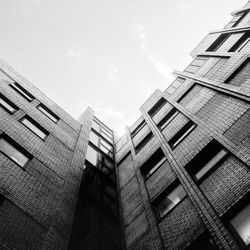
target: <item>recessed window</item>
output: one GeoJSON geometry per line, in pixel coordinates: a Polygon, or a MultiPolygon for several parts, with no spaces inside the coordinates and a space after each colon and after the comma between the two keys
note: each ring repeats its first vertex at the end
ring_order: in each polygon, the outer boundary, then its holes
{"type": "Polygon", "coordinates": [[[143,173],[144,178],[147,178],[155,172],[166,160],[166,158],[161,148],[159,148],[159,149],[155,151],[151,157],[142,165],[140,169],[141,169],[142,175],[143,173]]]}
{"type": "Polygon", "coordinates": [[[30,102],[34,100],[35,99],[33,95],[32,95],[20,85],[16,82],[9,85],[27,100],[30,102]]]}
{"type": "Polygon", "coordinates": [[[111,143],[113,143],[112,137],[111,139],[110,136],[105,133],[105,132],[101,130],[101,134],[105,139],[111,143]]]}
{"type": "Polygon", "coordinates": [[[242,49],[250,40],[250,32],[245,32],[245,34],[232,46],[229,50],[229,52],[240,52],[241,49],[242,51],[242,49]]]}
{"type": "Polygon", "coordinates": [[[161,130],[162,130],[177,116],[179,112],[178,111],[176,108],[172,108],[170,112],[157,124],[157,127],[161,130]]]}
{"type": "Polygon", "coordinates": [[[0,106],[8,112],[12,114],[19,109],[18,108],[16,105],[15,105],[4,96],[1,93],[0,95],[0,106]]]}
{"type": "Polygon", "coordinates": [[[131,136],[132,138],[135,137],[136,134],[143,129],[144,126],[146,126],[146,123],[144,119],[131,133],[131,136]]]}
{"type": "Polygon", "coordinates": [[[192,122],[193,121],[189,121],[172,137],[169,141],[169,146],[170,144],[171,148],[175,148],[187,135],[188,137],[188,135],[196,126],[197,125],[192,122]]]}
{"type": "Polygon", "coordinates": [[[250,75],[250,58],[248,58],[230,75],[225,81],[225,83],[234,85],[239,86],[240,86],[247,83],[249,81],[250,75]]]}
{"type": "Polygon", "coordinates": [[[99,138],[97,134],[95,132],[91,131],[89,140],[96,146],[98,147],[99,143],[99,138]]]}
{"type": "Polygon", "coordinates": [[[184,249],[187,250],[219,250],[219,249],[214,242],[211,236],[208,231],[206,231],[203,233],[197,238],[186,248],[184,249]]]}
{"type": "Polygon", "coordinates": [[[152,117],[164,106],[167,102],[165,98],[161,98],[149,111],[148,114],[152,117]]]}
{"type": "Polygon", "coordinates": [[[39,104],[37,107],[37,109],[38,109],[44,114],[51,120],[55,123],[57,123],[59,119],[59,117],[57,116],[45,106],[43,104],[39,104]]]}
{"type": "Polygon", "coordinates": [[[232,225],[234,229],[246,245],[250,246],[250,204],[248,204],[248,205],[241,210],[240,210],[238,214],[237,214],[230,220],[230,224],[232,225]]]}
{"type": "Polygon", "coordinates": [[[7,136],[6,135],[2,135],[0,139],[0,151],[17,164],[22,167],[23,167],[31,160],[31,156],[28,152],[15,142],[7,136]]]}
{"type": "Polygon", "coordinates": [[[193,60],[193,62],[183,71],[190,73],[196,73],[200,68],[207,60],[209,58],[205,57],[197,56],[195,60],[193,60]]]}
{"type": "Polygon", "coordinates": [[[49,132],[47,131],[31,118],[27,116],[26,116],[19,121],[24,125],[30,130],[34,133],[39,137],[42,139],[45,139],[49,134],[49,132]]]}
{"type": "Polygon", "coordinates": [[[230,34],[221,34],[212,44],[206,51],[213,52],[217,51],[225,41],[229,38],[230,34]]]}
{"type": "Polygon", "coordinates": [[[242,246],[243,247],[239,249],[249,249],[250,243],[250,202],[249,204],[250,198],[250,193],[248,193],[228,210],[226,214],[222,218],[229,230],[234,234],[236,239],[242,246]],[[248,248],[245,247],[248,246],[248,248]]]}
{"type": "Polygon", "coordinates": [[[137,153],[150,141],[153,136],[153,133],[151,132],[149,132],[140,142],[135,148],[136,153],[137,153]]]}
{"type": "Polygon", "coordinates": [[[86,160],[88,160],[93,166],[97,166],[98,160],[98,153],[92,146],[88,145],[86,156],[86,160]]]}
{"type": "Polygon", "coordinates": [[[218,141],[212,140],[208,145],[203,148],[185,167],[186,168],[188,172],[196,182],[200,182],[206,177],[220,164],[225,160],[228,155],[228,151],[222,147],[222,145],[217,142],[218,141]]]}
{"type": "Polygon", "coordinates": [[[244,19],[248,12],[247,11],[245,12],[237,13],[236,15],[230,23],[232,23],[232,26],[230,27],[235,27],[244,19]]]}
{"type": "Polygon", "coordinates": [[[185,198],[186,194],[186,193],[179,181],[176,181],[173,183],[158,197],[156,199],[153,203],[154,206],[158,217],[158,219],[161,219],[162,218],[168,213],[179,203],[185,198]]]}

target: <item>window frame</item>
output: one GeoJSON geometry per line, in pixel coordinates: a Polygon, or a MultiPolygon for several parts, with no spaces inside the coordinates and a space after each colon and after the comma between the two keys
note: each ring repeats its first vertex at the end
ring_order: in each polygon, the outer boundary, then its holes
{"type": "Polygon", "coordinates": [[[134,138],[139,132],[140,131],[142,130],[145,125],[146,127],[147,122],[146,124],[145,118],[142,122],[140,122],[138,126],[132,131],[130,131],[131,137],[134,138]]]}
{"type": "Polygon", "coordinates": [[[0,136],[0,140],[2,139],[8,143],[13,147],[19,152],[25,156],[28,160],[26,161],[24,165],[20,165],[19,163],[15,161],[8,155],[4,152],[0,150],[1,153],[18,166],[22,169],[25,170],[27,166],[31,161],[33,157],[30,153],[19,144],[6,134],[4,133],[3,132],[0,136]]]}
{"type": "Polygon", "coordinates": [[[157,150],[155,150],[153,154],[140,166],[140,170],[143,176],[145,181],[149,179],[167,160],[167,159],[161,147],[160,146],[157,150]],[[161,158],[160,159],[160,160],[157,159],[161,158]]]}
{"type": "Polygon", "coordinates": [[[142,139],[135,147],[135,152],[136,154],[140,152],[139,151],[143,150],[142,149],[154,136],[151,130],[146,136],[142,138],[142,139]]]}
{"type": "Polygon", "coordinates": [[[209,46],[206,50],[206,52],[216,52],[226,41],[230,36],[232,34],[228,33],[223,33],[209,46]]]}
{"type": "Polygon", "coordinates": [[[162,109],[167,102],[167,100],[163,97],[161,97],[153,106],[148,112],[149,116],[152,118],[162,109]]]}
{"type": "Polygon", "coordinates": [[[173,136],[168,142],[168,143],[172,149],[176,148],[187,136],[197,127],[197,123],[196,125],[192,120],[190,120],[173,136]],[[189,125],[190,123],[190,127],[189,125]],[[187,126],[187,130],[186,128],[187,126]],[[183,132],[184,130],[184,134],[183,132]]]}
{"type": "Polygon", "coordinates": [[[38,137],[44,141],[45,141],[47,137],[48,137],[50,133],[38,123],[33,119],[30,116],[26,115],[24,116],[19,120],[20,122],[21,123],[28,129],[38,137]],[[45,136],[43,137],[40,136],[34,131],[25,124],[23,122],[25,119],[30,122],[33,126],[37,127],[37,129],[41,131],[41,132],[45,134],[45,136]]]}
{"type": "Polygon", "coordinates": [[[223,147],[220,143],[213,139],[196,154],[184,167],[193,180],[199,185],[206,179],[222,164],[227,160],[230,155],[229,151],[223,147]],[[223,150],[226,154],[221,157],[214,163],[212,167],[211,167],[199,178],[196,177],[197,173],[199,173],[205,167],[220,154],[223,150]],[[203,156],[209,155],[210,152],[210,156],[206,158],[203,156]],[[211,149],[214,150],[211,154],[211,149]],[[203,160],[205,162],[200,162],[203,160]]]}
{"type": "Polygon", "coordinates": [[[179,112],[174,106],[163,118],[157,125],[157,127],[158,127],[160,131],[163,131],[166,127],[179,113],[179,112]]]}
{"type": "Polygon", "coordinates": [[[41,103],[37,105],[36,108],[41,112],[52,121],[56,124],[57,124],[60,119],[60,118],[49,109],[43,104],[41,103]],[[48,116],[45,112],[46,112],[50,115],[51,115],[51,117],[50,116],[48,116]],[[52,117],[56,118],[55,119],[54,121],[52,118],[50,118],[52,117]],[[39,108],[41,107],[42,109],[39,108]]]}
{"type": "Polygon", "coordinates": [[[20,83],[15,82],[8,85],[13,89],[20,95],[28,101],[31,102],[36,98],[31,94],[23,87],[19,84],[20,83]]]}
{"type": "Polygon", "coordinates": [[[183,186],[178,179],[175,179],[171,184],[164,189],[161,193],[156,196],[152,202],[153,209],[157,218],[158,222],[162,221],[165,217],[169,215],[177,206],[183,202],[188,195],[183,187],[183,186]],[[160,216],[157,206],[163,201],[180,186],[183,189],[185,193],[184,197],[182,197],[182,199],[177,202],[179,203],[175,203],[174,206],[169,209],[167,210],[169,211],[165,212],[163,216],[160,216]]]}
{"type": "Polygon", "coordinates": [[[9,109],[0,102],[0,106],[6,111],[10,114],[14,114],[19,108],[12,102],[1,93],[0,94],[0,99],[1,99],[5,102],[10,106],[12,107],[14,111],[10,111],[9,109]]]}

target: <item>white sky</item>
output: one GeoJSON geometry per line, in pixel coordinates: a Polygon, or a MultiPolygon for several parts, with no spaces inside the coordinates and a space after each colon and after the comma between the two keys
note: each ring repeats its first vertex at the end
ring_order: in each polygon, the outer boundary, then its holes
{"type": "Polygon", "coordinates": [[[0,0],[0,57],[12,66],[76,119],[89,105],[97,111],[96,116],[120,134],[122,133],[125,125],[132,125],[140,115],[139,108],[155,89],[165,90],[173,80],[171,73],[174,69],[183,70],[192,59],[189,55],[191,51],[209,31],[222,28],[231,18],[230,13],[246,4],[248,0],[18,0],[0,0]]]}

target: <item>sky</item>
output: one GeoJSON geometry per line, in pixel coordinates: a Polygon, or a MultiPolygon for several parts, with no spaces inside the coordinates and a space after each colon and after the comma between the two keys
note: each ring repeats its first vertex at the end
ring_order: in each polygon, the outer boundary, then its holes
{"type": "Polygon", "coordinates": [[[83,0],[0,0],[0,58],[8,63],[72,116],[77,119],[88,106],[92,107],[96,112],[96,116],[116,131],[119,135],[123,134],[126,125],[132,125],[140,116],[139,108],[156,89],[165,90],[175,78],[171,75],[175,69],[182,70],[193,60],[189,53],[206,35],[210,31],[222,28],[230,21],[232,11],[242,8],[248,0],[83,0]]]}

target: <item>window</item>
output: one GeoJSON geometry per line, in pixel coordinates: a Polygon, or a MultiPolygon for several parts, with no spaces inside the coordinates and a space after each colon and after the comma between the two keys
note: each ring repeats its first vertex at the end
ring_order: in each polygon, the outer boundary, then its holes
{"type": "Polygon", "coordinates": [[[100,128],[100,125],[95,121],[93,121],[92,126],[92,128],[98,132],[99,132],[100,128]]]}
{"type": "Polygon", "coordinates": [[[206,51],[213,52],[217,51],[222,44],[227,40],[230,35],[231,34],[221,34],[212,44],[206,51]]]}
{"type": "Polygon", "coordinates": [[[92,131],[91,131],[89,140],[96,146],[97,146],[98,148],[99,138],[96,133],[95,133],[92,131]]]}
{"type": "Polygon", "coordinates": [[[94,148],[89,145],[88,146],[86,156],[86,160],[88,160],[92,165],[97,166],[98,158],[98,153],[94,148]]]}
{"type": "Polygon", "coordinates": [[[40,104],[36,107],[51,120],[55,123],[57,123],[59,121],[59,117],[57,116],[45,106],[42,104],[40,104]]]}
{"type": "Polygon", "coordinates": [[[137,153],[150,141],[153,136],[153,133],[151,132],[149,132],[141,141],[135,148],[136,153],[137,153]]]}
{"type": "Polygon", "coordinates": [[[230,223],[234,229],[246,245],[250,245],[250,204],[249,204],[239,211],[240,212],[231,218],[230,223]]]}
{"type": "Polygon", "coordinates": [[[13,114],[17,109],[18,111],[18,107],[15,105],[4,96],[1,93],[0,96],[0,106],[4,109],[11,114],[13,114]]]}
{"type": "Polygon", "coordinates": [[[152,117],[164,106],[167,102],[165,98],[161,98],[149,111],[148,114],[152,117]]]}
{"type": "Polygon", "coordinates": [[[33,96],[20,85],[16,82],[9,85],[21,95],[28,101],[30,102],[34,100],[35,99],[34,96],[33,96]]]}
{"type": "Polygon", "coordinates": [[[208,144],[208,145],[203,148],[185,167],[188,172],[195,181],[200,183],[212,171],[221,163],[225,160],[228,155],[228,151],[223,148],[217,141],[213,140],[208,144]]]}
{"type": "Polygon", "coordinates": [[[142,130],[142,129],[146,124],[145,120],[143,120],[131,133],[131,137],[135,137],[136,134],[141,130],[142,130]]]}
{"type": "Polygon", "coordinates": [[[45,139],[49,134],[49,132],[47,131],[31,118],[27,116],[26,116],[19,121],[24,125],[30,130],[34,133],[39,137],[42,139],[45,139]]]}
{"type": "Polygon", "coordinates": [[[218,248],[212,239],[212,238],[208,231],[206,231],[203,233],[197,238],[186,248],[184,249],[187,250],[219,250],[218,248]]]}
{"type": "Polygon", "coordinates": [[[186,194],[186,193],[179,181],[174,181],[167,189],[163,191],[163,193],[159,195],[153,203],[154,206],[157,214],[158,219],[161,219],[168,213],[179,203],[185,198],[186,194]]]}
{"type": "Polygon", "coordinates": [[[142,165],[140,169],[141,169],[142,175],[143,173],[144,178],[147,178],[155,172],[166,160],[165,156],[161,148],[159,148],[159,149],[155,151],[151,157],[142,165]]]}
{"type": "Polygon", "coordinates": [[[193,60],[193,62],[183,71],[190,73],[196,73],[200,68],[207,60],[207,57],[203,57],[197,56],[195,60],[193,60]]]}
{"type": "Polygon", "coordinates": [[[231,25],[231,27],[235,27],[244,19],[248,12],[239,12],[241,13],[237,13],[233,19],[232,19],[230,23],[231,25]]]}
{"type": "Polygon", "coordinates": [[[161,130],[162,130],[177,116],[179,112],[178,112],[176,108],[173,108],[157,125],[157,127],[161,130]]]}
{"type": "Polygon", "coordinates": [[[248,249],[250,245],[250,202],[249,204],[250,197],[250,193],[248,193],[240,200],[228,210],[223,219],[228,229],[235,235],[236,241],[237,239],[242,246],[243,247],[239,249],[245,249],[246,246],[248,246],[247,250],[248,249]]]}
{"type": "Polygon", "coordinates": [[[239,86],[240,86],[247,83],[249,81],[250,75],[250,58],[248,58],[230,75],[225,81],[225,83],[234,85],[239,86]]]}
{"type": "Polygon", "coordinates": [[[192,122],[193,121],[188,121],[169,141],[169,143],[172,149],[176,147],[196,126],[197,125],[192,122]]]}
{"type": "Polygon", "coordinates": [[[111,143],[113,143],[113,139],[111,138],[110,137],[110,136],[105,133],[105,132],[101,130],[101,134],[105,139],[111,143]]]}
{"type": "Polygon", "coordinates": [[[16,163],[23,168],[31,159],[31,156],[28,152],[15,142],[6,135],[5,134],[1,136],[0,141],[0,151],[16,163]]]}
{"type": "Polygon", "coordinates": [[[250,32],[245,32],[245,34],[232,46],[229,50],[229,52],[240,52],[245,45],[250,41],[250,32]]]}

